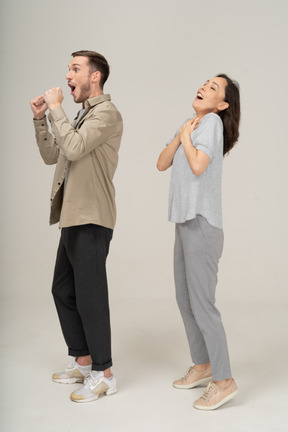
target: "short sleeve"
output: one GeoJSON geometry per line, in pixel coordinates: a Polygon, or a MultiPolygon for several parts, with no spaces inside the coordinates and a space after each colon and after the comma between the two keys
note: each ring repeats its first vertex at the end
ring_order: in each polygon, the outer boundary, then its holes
{"type": "Polygon", "coordinates": [[[223,126],[222,122],[220,118],[217,114],[213,113],[209,113],[203,118],[198,127],[192,134],[191,138],[193,144],[196,149],[203,152],[212,160],[216,153],[221,149],[222,152],[223,138],[223,126]]]}

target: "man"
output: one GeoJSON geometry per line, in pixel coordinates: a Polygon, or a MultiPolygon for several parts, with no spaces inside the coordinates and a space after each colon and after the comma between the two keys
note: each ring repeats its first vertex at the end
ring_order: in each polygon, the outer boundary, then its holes
{"type": "Polygon", "coordinates": [[[73,358],[72,363],[68,365],[64,372],[53,374],[52,380],[59,383],[71,383],[82,382],[82,386],[71,394],[71,400],[77,402],[85,402],[96,400],[101,393],[112,394],[116,392],[116,381],[112,374],[110,321],[106,272],[106,262],[116,217],[115,197],[113,178],[118,162],[118,154],[123,128],[121,115],[112,103],[109,95],[103,93],[103,87],[109,75],[109,66],[106,59],[100,54],[93,51],[78,51],[73,53],[66,78],[75,102],[83,104],[72,126],[62,108],[63,94],[58,86],[31,100],[37,144],[45,164],[57,164],[52,187],[50,225],[58,222],[61,229],[61,237],[56,260],[52,291],[64,337],[68,348],[68,352],[73,358]],[[48,116],[53,131],[50,134],[45,115],[46,109],[51,110],[48,116]]]}

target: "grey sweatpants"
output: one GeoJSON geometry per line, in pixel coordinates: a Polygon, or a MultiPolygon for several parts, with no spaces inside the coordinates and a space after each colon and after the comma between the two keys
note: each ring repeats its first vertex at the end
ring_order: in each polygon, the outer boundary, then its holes
{"type": "Polygon", "coordinates": [[[230,362],[225,332],[222,324],[220,312],[215,306],[215,292],[217,281],[218,263],[222,253],[224,236],[223,231],[210,225],[203,216],[197,215],[196,218],[176,225],[176,230],[174,254],[174,271],[177,301],[183,320],[189,344],[192,360],[196,364],[204,364],[210,362],[214,381],[231,378],[230,362]]]}

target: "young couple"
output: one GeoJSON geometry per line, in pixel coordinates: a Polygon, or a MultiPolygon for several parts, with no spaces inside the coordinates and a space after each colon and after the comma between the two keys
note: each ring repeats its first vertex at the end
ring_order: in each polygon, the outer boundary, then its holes
{"type": "MultiPolygon", "coordinates": [[[[52,380],[59,383],[82,383],[80,387],[70,395],[71,400],[77,402],[87,402],[95,400],[102,394],[111,395],[117,391],[115,378],[112,374],[111,341],[106,262],[116,218],[115,194],[113,180],[118,161],[118,154],[123,128],[122,117],[108,94],[104,94],[103,87],[109,75],[109,63],[100,53],[82,50],[73,53],[66,76],[74,101],[83,105],[71,125],[62,107],[63,95],[59,87],[50,89],[30,102],[33,113],[36,139],[42,158],[46,164],[56,164],[51,196],[50,224],[59,223],[61,234],[55,266],[52,291],[62,330],[72,361],[63,372],[53,374],[52,380]],[[50,132],[45,113],[49,111],[50,132]]],[[[212,410],[218,408],[237,394],[237,386],[231,374],[226,338],[220,314],[215,305],[215,290],[217,282],[218,262],[222,252],[223,240],[221,201],[221,182],[223,157],[235,144],[239,136],[240,102],[238,84],[225,75],[218,75],[205,82],[198,90],[193,105],[196,116],[184,123],[160,155],[157,166],[161,172],[172,166],[169,200],[169,220],[175,223],[176,231],[174,255],[174,270],[177,302],[183,319],[194,365],[189,368],[184,377],[174,382],[174,387],[180,389],[192,388],[209,382],[203,396],[194,403],[195,409],[212,410]]]]}

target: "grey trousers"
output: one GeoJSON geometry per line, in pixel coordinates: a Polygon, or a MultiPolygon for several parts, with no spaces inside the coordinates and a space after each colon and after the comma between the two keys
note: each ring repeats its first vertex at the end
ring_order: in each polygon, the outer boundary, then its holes
{"type": "Polygon", "coordinates": [[[220,313],[215,306],[215,292],[217,281],[218,263],[222,253],[224,240],[223,231],[210,225],[203,216],[197,215],[196,218],[176,225],[176,229],[174,253],[174,272],[177,302],[182,316],[189,344],[192,360],[196,364],[204,364],[210,362],[214,380],[223,380],[231,377],[231,371],[226,337],[222,322],[220,313]]]}

